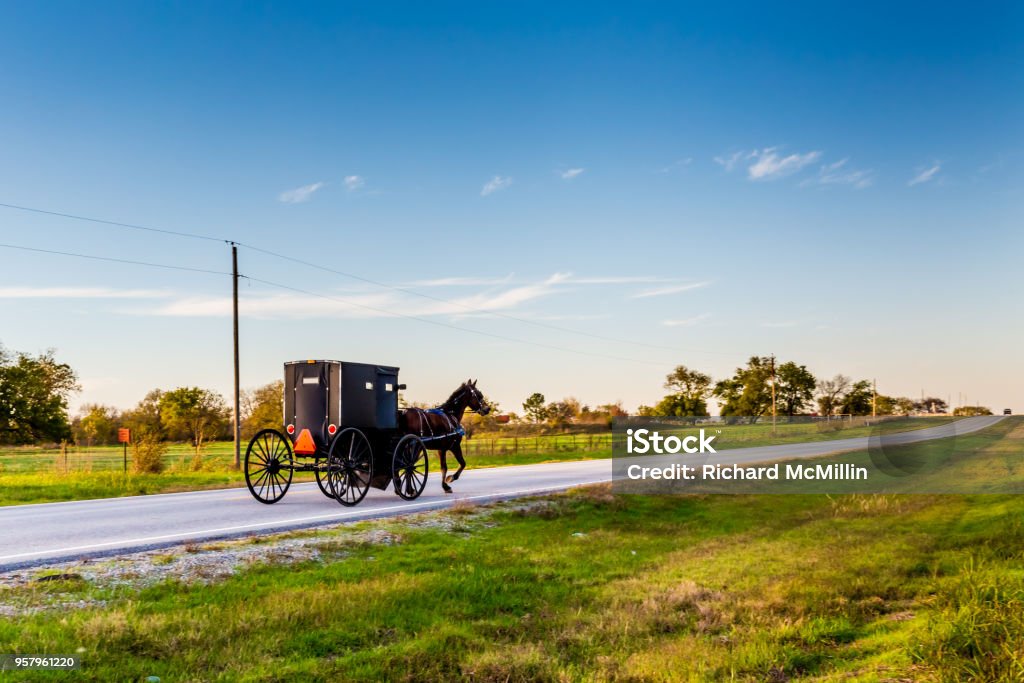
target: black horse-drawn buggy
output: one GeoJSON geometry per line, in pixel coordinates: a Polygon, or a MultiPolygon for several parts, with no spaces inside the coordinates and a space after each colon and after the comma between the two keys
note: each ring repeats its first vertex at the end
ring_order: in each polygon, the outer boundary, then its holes
{"type": "Polygon", "coordinates": [[[354,506],[363,499],[371,486],[385,491],[392,484],[398,496],[413,501],[425,490],[428,474],[427,448],[439,451],[442,467],[442,487],[450,493],[449,483],[457,479],[464,466],[460,445],[463,432],[460,423],[466,408],[487,414],[487,407],[474,382],[464,382],[441,407],[429,410],[418,409],[398,410],[398,391],[406,387],[398,383],[398,367],[347,362],[310,360],[284,363],[284,433],[274,428],[258,432],[249,443],[245,458],[245,479],[250,492],[260,502],[270,504],[280,501],[290,486],[294,472],[313,472],[320,490],[343,505],[354,506]],[[445,451],[452,451],[461,466],[453,476],[447,477],[445,451]]]}

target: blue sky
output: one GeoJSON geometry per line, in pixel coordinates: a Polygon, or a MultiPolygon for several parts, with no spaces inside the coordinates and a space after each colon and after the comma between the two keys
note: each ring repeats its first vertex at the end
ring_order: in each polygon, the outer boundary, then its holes
{"type": "MultiPolygon", "coordinates": [[[[724,377],[750,354],[773,354],[807,364],[816,374],[878,378],[880,392],[901,395],[931,394],[1021,410],[1022,181],[1022,11],[1007,3],[968,9],[925,5],[789,3],[785,7],[546,4],[156,4],[5,3],[0,8],[0,202],[227,238],[445,300],[446,304],[241,249],[243,274],[332,297],[317,298],[251,281],[243,283],[243,384],[250,387],[276,378],[285,359],[324,357],[398,364],[414,400],[438,400],[467,375],[510,410],[532,391],[594,403],[621,400],[630,408],[660,397],[662,377],[678,362],[724,377]],[[344,305],[339,299],[485,333],[478,334],[344,305]],[[584,333],[531,325],[505,315],[584,333]]],[[[0,343],[24,351],[53,347],[79,370],[86,390],[76,399],[130,406],[150,388],[197,384],[228,392],[231,380],[228,278],[0,249],[0,343]]],[[[226,246],[0,208],[0,242],[218,270],[230,266],[226,246]]]]}

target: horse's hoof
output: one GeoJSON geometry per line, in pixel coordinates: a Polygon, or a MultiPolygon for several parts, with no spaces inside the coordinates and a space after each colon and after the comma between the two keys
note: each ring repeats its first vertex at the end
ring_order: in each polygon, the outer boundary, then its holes
{"type": "Polygon", "coordinates": [[[457,477],[451,476],[453,475],[449,475],[445,477],[445,483],[448,484],[456,480],[457,477]]]}
{"type": "Polygon", "coordinates": [[[452,488],[448,486],[444,486],[443,489],[444,493],[448,494],[452,494],[453,493],[453,489],[452,488]]]}

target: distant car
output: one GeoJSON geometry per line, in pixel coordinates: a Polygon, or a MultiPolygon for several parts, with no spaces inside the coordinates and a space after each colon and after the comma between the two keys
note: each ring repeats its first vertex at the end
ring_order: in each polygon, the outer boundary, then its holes
{"type": "Polygon", "coordinates": [[[1003,415],[1010,415],[1012,414],[1012,410],[1010,408],[1006,408],[1003,412],[1003,415]]]}

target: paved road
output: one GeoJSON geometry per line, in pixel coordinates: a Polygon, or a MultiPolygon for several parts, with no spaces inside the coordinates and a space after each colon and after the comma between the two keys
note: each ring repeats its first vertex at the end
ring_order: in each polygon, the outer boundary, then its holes
{"type": "MultiPolygon", "coordinates": [[[[64,560],[117,554],[189,542],[303,528],[449,507],[457,501],[484,502],[563,490],[575,486],[608,481],[612,475],[610,459],[506,467],[465,471],[452,497],[443,495],[435,473],[422,496],[414,502],[401,501],[393,492],[373,489],[357,508],[345,508],[321,495],[315,483],[294,484],[280,503],[270,506],[257,503],[244,488],[5,507],[0,508],[0,571],[64,560]]],[[[869,437],[724,451],[706,462],[728,464],[811,457],[869,447],[869,437]]],[[[990,426],[1002,417],[968,418],[936,427],[882,437],[884,445],[896,445],[963,434],[990,426]]]]}

